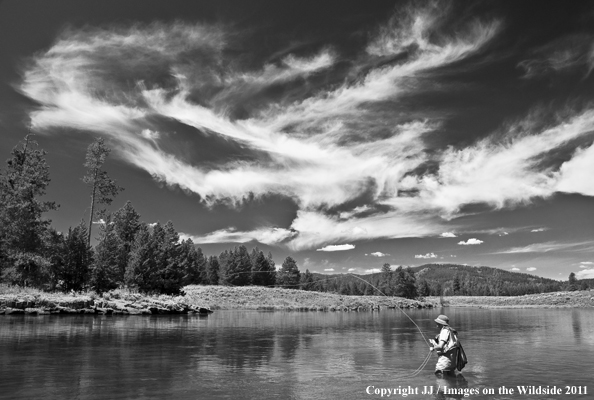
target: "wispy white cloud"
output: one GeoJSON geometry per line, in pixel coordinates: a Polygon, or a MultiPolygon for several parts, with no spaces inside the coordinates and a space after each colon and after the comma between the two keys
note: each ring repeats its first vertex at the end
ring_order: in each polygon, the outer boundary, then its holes
{"type": "Polygon", "coordinates": [[[529,232],[537,233],[535,232],[543,232],[547,230],[547,228],[535,228],[537,229],[533,229],[529,232]]]}
{"type": "Polygon", "coordinates": [[[537,269],[536,267],[529,267],[525,269],[528,271],[531,272],[538,270],[537,269]]]}
{"type": "Polygon", "coordinates": [[[340,83],[318,86],[300,96],[268,100],[242,118],[231,115],[234,104],[248,104],[263,89],[299,78],[304,80],[334,68],[342,56],[329,45],[309,55],[291,55],[247,69],[226,50],[235,33],[229,27],[184,23],[137,25],[126,28],[90,28],[65,30],[47,51],[34,55],[24,71],[20,91],[41,105],[30,113],[34,129],[57,135],[63,127],[84,130],[110,138],[116,155],[161,181],[195,193],[209,206],[221,201],[239,207],[248,195],[261,196],[276,194],[292,199],[299,209],[289,228],[257,227],[247,232],[226,228],[203,235],[185,234],[197,243],[247,242],[253,240],[268,244],[283,244],[294,250],[324,248],[329,243],[341,243],[380,238],[424,237],[431,236],[456,237],[451,224],[445,225],[442,217],[452,217],[466,204],[481,203],[500,208],[563,191],[593,195],[594,185],[584,172],[590,170],[593,148],[580,149],[557,170],[536,165],[547,153],[594,130],[594,111],[584,111],[545,129],[535,130],[530,118],[465,148],[428,149],[425,137],[440,129],[440,121],[421,111],[412,119],[378,117],[372,105],[398,106],[401,95],[419,90],[410,80],[420,76],[431,77],[434,72],[484,51],[503,26],[498,20],[474,20],[460,25],[454,34],[443,27],[444,20],[456,18],[443,3],[411,3],[378,28],[361,50],[363,69],[356,63],[340,83]],[[257,156],[204,164],[188,160],[165,145],[172,138],[155,117],[179,122],[193,128],[196,135],[221,137],[257,156]],[[365,195],[367,203],[348,208],[346,204],[365,195]],[[436,171],[416,172],[426,163],[436,164],[436,171]],[[396,55],[402,58],[397,63],[385,61],[396,55]],[[365,140],[352,139],[365,131],[365,140]],[[359,79],[347,79],[350,73],[359,79]]]}
{"type": "Polygon", "coordinates": [[[444,232],[439,236],[446,238],[454,238],[458,236],[455,233],[451,232],[444,232]]]}
{"type": "Polygon", "coordinates": [[[353,268],[350,268],[349,267],[348,272],[353,272],[357,269],[353,268]]]}
{"type": "Polygon", "coordinates": [[[515,247],[500,251],[492,253],[490,254],[506,254],[529,253],[544,253],[554,251],[582,251],[589,246],[592,246],[593,242],[589,241],[569,243],[557,242],[550,241],[550,242],[535,243],[527,246],[515,247]]]}
{"type": "Polygon", "coordinates": [[[520,269],[516,267],[514,267],[509,270],[513,271],[520,271],[520,269]]]}
{"type": "Polygon", "coordinates": [[[458,242],[458,245],[478,245],[484,243],[483,241],[475,238],[471,238],[466,241],[462,241],[458,242]]]}
{"type": "Polygon", "coordinates": [[[190,238],[195,244],[218,243],[246,243],[252,241],[257,241],[264,244],[274,245],[290,239],[296,235],[296,232],[281,228],[262,228],[254,230],[248,232],[244,231],[238,231],[234,228],[229,228],[216,231],[206,235],[200,236],[192,235],[184,233],[180,233],[180,237],[184,239],[190,238]]]}
{"type": "Polygon", "coordinates": [[[369,254],[370,256],[375,257],[381,258],[382,257],[390,256],[390,254],[379,252],[374,252],[369,254]]]}
{"type": "Polygon", "coordinates": [[[437,258],[437,255],[433,253],[428,253],[424,255],[415,255],[414,258],[422,259],[426,259],[437,258]]]}
{"type": "Polygon", "coordinates": [[[529,79],[543,77],[553,73],[560,73],[580,69],[585,77],[589,75],[594,67],[594,37],[586,34],[580,34],[561,37],[548,44],[533,51],[528,59],[522,61],[517,65],[525,71],[524,78],[529,79]]]}
{"type": "Polygon", "coordinates": [[[316,250],[319,251],[330,252],[351,250],[355,248],[355,246],[350,244],[344,244],[340,245],[328,245],[322,248],[316,250]]]}
{"type": "Polygon", "coordinates": [[[329,269],[324,269],[324,272],[333,272],[335,271],[334,268],[327,268],[329,269]]]}

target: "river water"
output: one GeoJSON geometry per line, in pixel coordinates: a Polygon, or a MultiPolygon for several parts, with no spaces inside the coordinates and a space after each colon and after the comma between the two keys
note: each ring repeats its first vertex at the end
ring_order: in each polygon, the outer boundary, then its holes
{"type": "Polygon", "coordinates": [[[412,376],[428,354],[428,347],[419,331],[399,309],[378,312],[286,312],[218,311],[208,317],[190,316],[0,316],[0,399],[369,399],[381,398],[382,390],[397,390],[389,398],[427,399],[438,398],[504,399],[593,399],[594,395],[592,379],[594,354],[594,309],[496,309],[448,308],[440,310],[406,310],[428,339],[438,334],[433,320],[440,312],[448,315],[464,346],[470,362],[457,379],[444,381],[434,377],[435,355],[418,375],[412,376]],[[541,394],[547,390],[561,390],[561,394],[541,394]],[[523,387],[529,394],[518,394],[518,386],[523,387]],[[435,390],[448,386],[447,395],[435,390]]]}

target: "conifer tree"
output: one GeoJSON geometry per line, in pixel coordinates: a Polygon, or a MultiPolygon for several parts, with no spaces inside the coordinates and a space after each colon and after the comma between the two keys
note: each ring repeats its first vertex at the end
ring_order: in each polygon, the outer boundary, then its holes
{"type": "Polygon", "coordinates": [[[218,285],[219,283],[219,261],[217,256],[210,256],[208,259],[207,270],[208,280],[208,284],[213,285],[218,285]]]}
{"type": "Polygon", "coordinates": [[[288,256],[284,261],[280,269],[277,274],[277,278],[276,280],[277,286],[292,288],[297,288],[300,280],[300,273],[297,266],[296,261],[292,257],[288,256]]]}
{"type": "Polygon", "coordinates": [[[68,234],[64,237],[64,246],[62,254],[62,266],[60,269],[58,277],[62,282],[62,289],[65,291],[73,290],[78,291],[82,290],[89,282],[91,267],[93,260],[93,252],[87,241],[87,229],[84,219],[80,224],[73,228],[69,228],[68,234]]]}
{"type": "Polygon", "coordinates": [[[184,271],[183,284],[184,285],[198,284],[203,283],[201,278],[197,260],[198,256],[192,240],[188,238],[182,242],[179,248],[179,261],[181,269],[184,271]]]}
{"type": "Polygon", "coordinates": [[[141,223],[135,236],[132,246],[128,264],[126,269],[125,282],[127,286],[137,288],[143,292],[147,292],[152,291],[155,283],[157,272],[157,264],[155,258],[155,253],[156,247],[152,239],[151,234],[147,225],[143,223],[141,223]]]}
{"type": "Polygon", "coordinates": [[[45,159],[46,151],[34,149],[37,143],[30,139],[31,135],[27,135],[23,143],[14,147],[11,153],[12,157],[7,160],[7,169],[0,174],[0,274],[4,275],[7,281],[24,286],[42,286],[48,279],[51,264],[45,256],[45,245],[44,240],[48,235],[51,220],[43,219],[43,213],[57,209],[57,205],[53,202],[39,200],[45,193],[50,181],[49,174],[49,168],[45,159]]]}
{"type": "Polygon", "coordinates": [[[391,296],[394,295],[393,282],[392,283],[393,276],[390,264],[384,263],[381,269],[381,282],[379,286],[380,290],[387,296],[391,296]]]}
{"type": "Polygon", "coordinates": [[[225,270],[225,283],[234,286],[243,286],[251,284],[251,272],[252,266],[250,257],[246,247],[242,245],[234,249],[227,262],[227,266],[225,270]]]}
{"type": "Polygon", "coordinates": [[[262,251],[257,251],[257,253],[252,252],[253,256],[252,257],[253,262],[252,273],[252,285],[268,286],[272,286],[275,284],[276,276],[276,271],[274,265],[271,266],[270,259],[266,257],[262,251]]]}
{"type": "Polygon", "coordinates": [[[162,227],[158,223],[153,229],[153,239],[157,247],[156,253],[158,276],[158,280],[156,284],[155,290],[160,293],[169,294],[178,294],[182,287],[184,272],[179,263],[179,235],[175,230],[171,221],[169,221],[162,227]]]}
{"type": "Polygon", "coordinates": [[[91,188],[91,199],[88,236],[88,243],[90,244],[93,220],[97,214],[96,209],[96,204],[103,204],[110,205],[113,199],[123,188],[117,186],[116,182],[109,177],[106,171],[102,170],[103,165],[111,150],[105,144],[103,138],[98,138],[88,147],[84,166],[88,169],[82,180],[91,188]]]}
{"type": "Polygon", "coordinates": [[[99,242],[96,247],[94,260],[91,271],[91,286],[96,292],[101,293],[117,288],[120,282],[120,273],[124,255],[122,251],[123,245],[113,226],[108,219],[101,227],[99,238],[99,242]]]}
{"type": "Polygon", "coordinates": [[[306,271],[301,277],[301,289],[306,290],[313,290],[313,284],[314,280],[313,275],[309,270],[310,269],[306,269],[306,271]]]}
{"type": "Polygon", "coordinates": [[[230,260],[232,256],[232,251],[227,250],[223,250],[218,257],[219,271],[218,278],[219,276],[219,284],[224,285],[226,285],[227,269],[230,260]]]}

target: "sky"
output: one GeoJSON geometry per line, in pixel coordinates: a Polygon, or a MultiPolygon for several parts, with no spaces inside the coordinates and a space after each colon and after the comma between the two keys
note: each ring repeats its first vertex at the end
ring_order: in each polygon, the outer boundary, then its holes
{"type": "Polygon", "coordinates": [[[6,160],[30,128],[40,147],[46,150],[52,180],[45,197],[61,205],[47,216],[61,232],[89,217],[89,191],[82,181],[86,147],[101,136],[112,150],[104,168],[124,189],[109,209],[114,212],[129,200],[147,223],[172,221],[182,238],[190,238],[209,256],[241,244],[272,252],[277,265],[291,255],[302,271],[363,274],[378,271],[383,264],[413,266],[431,263],[481,265],[557,279],[594,277],[594,1],[239,1],[2,1],[0,5],[0,152],[6,160]]]}

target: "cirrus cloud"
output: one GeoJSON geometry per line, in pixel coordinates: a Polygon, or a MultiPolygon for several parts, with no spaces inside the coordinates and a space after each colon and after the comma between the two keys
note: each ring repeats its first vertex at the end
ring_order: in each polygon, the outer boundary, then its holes
{"type": "MultiPolygon", "coordinates": [[[[199,243],[243,242],[254,240],[267,244],[283,244],[294,250],[334,247],[325,244],[381,238],[426,237],[430,236],[457,237],[442,219],[454,216],[466,205],[478,203],[497,208],[523,203],[561,191],[591,195],[594,190],[585,172],[591,164],[593,147],[578,148],[559,168],[538,163],[553,151],[589,134],[594,128],[594,110],[579,111],[550,126],[542,127],[531,116],[465,147],[431,148],[427,137],[440,131],[445,116],[424,109],[408,117],[403,99],[440,85],[420,85],[419,79],[439,83],[441,70],[481,56],[505,25],[495,19],[463,19],[451,30],[444,21],[457,20],[449,8],[438,2],[412,3],[399,9],[361,45],[358,58],[348,60],[327,42],[308,52],[264,60],[227,50],[241,47],[238,38],[247,34],[228,26],[176,22],[114,27],[71,28],[64,30],[47,50],[34,55],[23,71],[20,92],[40,105],[30,113],[33,128],[49,135],[59,135],[66,127],[108,137],[121,160],[147,172],[158,181],[195,193],[208,207],[220,203],[240,208],[246,198],[278,195],[292,200],[299,210],[290,225],[282,228],[254,226],[251,230],[240,232],[229,226],[203,235],[185,234],[199,243]],[[234,158],[221,157],[209,162],[188,158],[184,150],[175,150],[171,128],[161,121],[173,121],[186,127],[201,140],[219,139],[236,145],[242,154],[234,158]]],[[[479,239],[470,239],[460,245],[480,244],[479,239]]]]}

